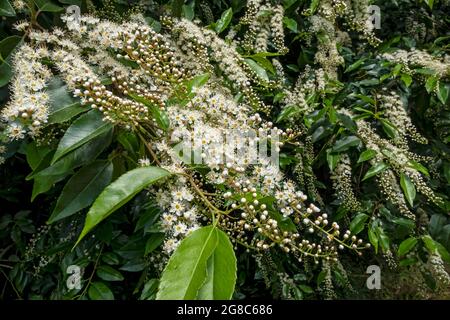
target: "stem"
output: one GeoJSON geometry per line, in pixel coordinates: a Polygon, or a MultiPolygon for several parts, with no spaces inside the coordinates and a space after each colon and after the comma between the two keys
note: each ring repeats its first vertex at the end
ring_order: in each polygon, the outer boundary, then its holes
{"type": "Polygon", "coordinates": [[[77,298],[78,299],[84,296],[91,283],[101,256],[103,249],[103,244],[100,249],[100,251],[95,262],[93,269],[89,278],[87,284],[84,288],[81,294],[73,298],[73,299],[77,298]]]}

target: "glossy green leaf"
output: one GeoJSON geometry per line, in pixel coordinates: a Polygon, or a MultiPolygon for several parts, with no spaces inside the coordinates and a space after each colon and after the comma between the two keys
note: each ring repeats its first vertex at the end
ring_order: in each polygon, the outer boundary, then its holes
{"type": "Polygon", "coordinates": [[[209,258],[217,247],[218,237],[217,229],[213,226],[208,226],[200,228],[184,239],[176,250],[172,255],[166,267],[163,272],[160,282],[159,290],[156,299],[159,300],[192,300],[196,298],[199,290],[202,286],[207,276],[207,263],[209,258]]]}
{"type": "Polygon", "coordinates": [[[212,254],[209,258],[207,264],[207,276],[205,281],[198,294],[197,299],[202,300],[230,300],[233,294],[236,281],[237,266],[235,254],[231,243],[227,235],[221,230],[217,229],[217,245],[212,254]]]}
{"type": "Polygon", "coordinates": [[[332,149],[332,152],[340,152],[347,151],[349,148],[354,147],[359,145],[361,141],[358,137],[351,135],[352,136],[347,136],[337,141],[336,142],[332,149]]]}
{"type": "Polygon", "coordinates": [[[425,246],[430,253],[433,254],[437,252],[438,248],[435,241],[428,235],[425,235],[421,238],[425,246]]]}
{"type": "Polygon", "coordinates": [[[377,152],[375,150],[369,149],[361,153],[357,162],[357,163],[361,163],[372,159],[376,156],[377,152]]]}
{"type": "Polygon", "coordinates": [[[60,142],[51,164],[53,164],[65,155],[81,146],[91,140],[111,130],[113,126],[110,122],[104,121],[102,113],[96,110],[91,110],[73,122],[73,123],[67,130],[60,142]]]}
{"type": "Polygon", "coordinates": [[[11,55],[1,64],[0,65],[0,87],[2,87],[8,84],[12,77],[12,70],[11,66],[12,64],[12,60],[11,55]]]}
{"type": "Polygon", "coordinates": [[[200,75],[199,75],[188,81],[187,85],[187,89],[189,93],[195,93],[196,90],[201,87],[207,83],[210,77],[210,75],[209,73],[205,73],[200,75]]]}
{"type": "Polygon", "coordinates": [[[389,167],[390,166],[383,162],[380,162],[371,167],[367,172],[363,178],[362,181],[364,181],[380,173],[389,168],[389,167]]]}
{"type": "Polygon", "coordinates": [[[74,169],[96,159],[99,154],[106,148],[108,147],[111,142],[112,134],[112,130],[109,131],[88,142],[79,148],[71,152],[52,165],[41,170],[37,170],[27,177],[27,180],[35,179],[32,195],[32,202],[38,194],[47,192],[54,184],[62,180],[70,174],[71,174],[74,169]]]}
{"type": "Polygon", "coordinates": [[[397,137],[398,133],[397,134],[397,129],[392,123],[385,119],[380,119],[382,126],[382,127],[385,132],[391,139],[395,139],[397,137]]]}
{"type": "Polygon", "coordinates": [[[407,74],[402,74],[401,77],[401,79],[407,87],[411,87],[410,86],[412,83],[413,79],[411,75],[407,74]]]}
{"type": "Polygon", "coordinates": [[[348,67],[347,68],[344,73],[348,73],[358,69],[359,67],[363,65],[363,63],[368,59],[366,58],[362,58],[356,61],[356,62],[352,64],[348,67]]]}
{"type": "Polygon", "coordinates": [[[328,149],[327,152],[327,156],[326,154],[327,161],[330,171],[334,171],[341,157],[341,155],[339,154],[335,154],[331,153],[331,149],[328,149]]]}
{"type": "Polygon", "coordinates": [[[400,245],[398,249],[397,253],[399,256],[403,256],[409,252],[415,247],[418,242],[418,241],[416,238],[412,237],[403,241],[400,245]]]}
{"type": "Polygon", "coordinates": [[[374,249],[376,254],[378,253],[378,237],[373,227],[371,225],[368,229],[368,237],[370,242],[374,249]]]}
{"type": "Polygon", "coordinates": [[[63,189],[61,194],[58,199],[57,203],[48,221],[49,224],[69,216],[89,206],[106,186],[111,182],[113,170],[112,162],[102,161],[97,161],[79,170],[76,174],[72,176],[63,189]]]}
{"type": "Polygon", "coordinates": [[[427,176],[429,176],[430,175],[428,169],[421,164],[415,161],[411,160],[408,163],[409,167],[413,168],[418,171],[427,176]]]}
{"type": "Polygon", "coordinates": [[[361,232],[364,229],[365,223],[368,220],[369,216],[365,214],[361,213],[360,213],[351,221],[350,226],[349,228],[352,233],[353,234],[357,234],[361,232]]]}
{"type": "Polygon", "coordinates": [[[49,0],[33,0],[41,12],[59,12],[64,10],[65,9],[49,0]]]}
{"type": "Polygon", "coordinates": [[[437,92],[437,95],[442,104],[446,105],[450,95],[450,84],[448,83],[440,82],[437,92]]]}
{"type": "Polygon", "coordinates": [[[269,78],[265,69],[259,65],[256,61],[255,61],[251,59],[248,58],[244,59],[245,63],[249,66],[251,70],[253,70],[258,77],[263,80],[267,82],[269,81],[269,78]]]}
{"type": "Polygon", "coordinates": [[[114,296],[112,292],[109,288],[108,286],[101,282],[92,282],[90,285],[88,292],[89,298],[92,300],[114,300],[114,296]]]}
{"type": "Polygon", "coordinates": [[[402,173],[400,179],[400,184],[406,199],[410,205],[412,208],[414,204],[414,200],[416,196],[416,189],[414,185],[409,177],[402,173]]]}
{"type": "Polygon", "coordinates": [[[46,156],[48,154],[51,152],[51,148],[49,146],[45,145],[41,146],[40,144],[39,147],[35,141],[32,142],[26,145],[25,149],[26,153],[26,158],[29,165],[32,170],[36,170],[39,166],[39,165],[43,160],[46,156]]]}
{"type": "Polygon", "coordinates": [[[58,123],[62,123],[67,121],[79,114],[90,110],[90,108],[81,105],[78,99],[74,98],[69,92],[69,90],[62,80],[58,77],[54,77],[49,83],[47,87],[47,93],[49,94],[50,102],[48,120],[48,124],[58,123]]]}
{"type": "Polygon", "coordinates": [[[143,104],[148,107],[152,115],[159,127],[165,131],[167,131],[168,130],[170,125],[170,121],[165,111],[161,109],[156,105],[145,98],[134,94],[128,94],[132,99],[143,104]]]}
{"type": "Polygon", "coordinates": [[[298,26],[297,21],[296,21],[293,19],[287,17],[283,17],[283,24],[290,30],[296,33],[298,33],[298,26]]]}
{"type": "Polygon", "coordinates": [[[145,253],[144,254],[146,255],[150,253],[160,246],[163,242],[165,237],[165,234],[163,233],[154,233],[153,235],[152,233],[146,243],[145,249],[145,253]]]}
{"type": "Polygon", "coordinates": [[[0,16],[2,16],[11,17],[16,15],[14,8],[13,8],[8,0],[0,0],[0,16]]]}
{"type": "Polygon", "coordinates": [[[158,167],[141,167],[127,172],[103,190],[103,192],[99,195],[90,209],[87,215],[84,227],[75,245],[77,245],[89,231],[115,211],[121,207],[147,186],[157,181],[170,175],[168,171],[158,167]]]}
{"type": "MultiPolygon", "coordinates": [[[[2,60],[8,57],[20,42],[21,42],[22,38],[18,36],[10,36],[0,41],[0,57],[2,60]]],[[[0,61],[0,64],[4,62],[5,61],[0,61]]]]}
{"type": "Polygon", "coordinates": [[[121,273],[110,266],[106,265],[102,265],[98,267],[96,272],[98,277],[106,281],[121,281],[125,279],[121,273]]]}
{"type": "Polygon", "coordinates": [[[288,119],[294,116],[300,112],[300,108],[297,107],[299,106],[292,105],[284,108],[283,108],[276,121],[278,123],[288,119]]]}
{"type": "Polygon", "coordinates": [[[425,84],[425,87],[428,93],[430,93],[435,90],[436,86],[437,86],[438,78],[435,76],[433,76],[428,78],[425,84]]]}
{"type": "Polygon", "coordinates": [[[221,17],[215,24],[215,31],[219,34],[225,30],[227,28],[231,21],[233,14],[232,8],[230,8],[228,9],[222,13],[221,17]]]}

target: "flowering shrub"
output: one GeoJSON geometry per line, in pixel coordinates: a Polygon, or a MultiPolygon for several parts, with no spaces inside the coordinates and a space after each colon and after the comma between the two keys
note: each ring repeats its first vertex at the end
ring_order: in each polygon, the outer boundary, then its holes
{"type": "Polygon", "coordinates": [[[450,205],[449,110],[450,104],[449,1],[398,1],[394,3],[346,0],[268,1],[138,1],[130,8],[117,1],[43,1],[1,0],[2,32],[8,35],[1,42],[1,63],[0,155],[2,214],[0,220],[2,275],[7,281],[6,298],[59,299],[240,299],[248,297],[268,297],[279,299],[391,298],[444,298],[449,296],[450,205]],[[374,291],[366,282],[366,268],[375,265],[382,269],[382,287],[374,291]],[[370,8],[378,8],[381,29],[374,28],[370,8]],[[62,7],[68,4],[80,6],[82,15],[62,7]]]}

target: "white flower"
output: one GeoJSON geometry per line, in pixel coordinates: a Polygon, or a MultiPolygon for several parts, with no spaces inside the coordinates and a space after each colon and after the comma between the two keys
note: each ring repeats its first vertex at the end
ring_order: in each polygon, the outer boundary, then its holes
{"type": "Polygon", "coordinates": [[[181,214],[185,209],[185,207],[181,201],[174,201],[171,205],[169,211],[178,215],[182,215],[181,214]]]}
{"type": "Polygon", "coordinates": [[[173,232],[174,236],[183,235],[186,233],[187,229],[187,228],[186,224],[182,223],[177,223],[173,228],[173,232]]]}
{"type": "Polygon", "coordinates": [[[175,239],[172,238],[165,241],[163,246],[163,250],[169,254],[171,254],[178,246],[180,242],[179,240],[175,239]]]}
{"type": "Polygon", "coordinates": [[[141,158],[143,159],[139,159],[138,162],[141,167],[143,167],[150,166],[151,164],[149,159],[147,158],[141,158]]]}

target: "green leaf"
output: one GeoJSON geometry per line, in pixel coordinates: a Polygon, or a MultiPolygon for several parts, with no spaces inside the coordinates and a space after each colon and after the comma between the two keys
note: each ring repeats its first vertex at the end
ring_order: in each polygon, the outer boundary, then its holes
{"type": "Polygon", "coordinates": [[[357,128],[357,126],[355,122],[350,116],[338,113],[337,116],[337,117],[339,120],[344,126],[346,128],[351,132],[356,132],[357,128]]]}
{"type": "MultiPolygon", "coordinates": [[[[13,74],[12,69],[12,53],[19,44],[22,38],[17,36],[12,36],[4,39],[0,42],[0,87],[2,87],[9,83],[10,79],[11,79],[13,74]]],[[[9,4],[6,0],[2,0],[6,2],[9,6],[9,4]]],[[[1,7],[2,3],[0,3],[0,11],[1,7]]]]}
{"type": "Polygon", "coordinates": [[[184,4],[182,7],[183,16],[187,19],[187,20],[192,21],[195,15],[194,8],[195,10],[195,1],[192,1],[192,2],[188,4],[184,4]]]}
{"type": "Polygon", "coordinates": [[[347,136],[338,140],[335,144],[333,148],[332,147],[332,152],[342,152],[347,150],[352,147],[357,146],[359,145],[361,141],[360,140],[358,137],[351,135],[352,136],[347,136]]]}
{"type": "Polygon", "coordinates": [[[382,172],[388,168],[390,166],[383,162],[381,162],[372,166],[365,175],[362,180],[363,181],[364,181],[382,172]]]}
{"type": "Polygon", "coordinates": [[[217,229],[213,226],[206,226],[195,231],[183,240],[179,246],[172,255],[161,276],[159,289],[156,300],[192,300],[196,298],[199,290],[202,286],[207,276],[207,263],[209,258],[215,250],[218,240],[218,234],[217,229]]]}
{"type": "Polygon", "coordinates": [[[312,0],[309,8],[310,14],[314,14],[318,7],[319,7],[320,1],[321,0],[312,0]]]}
{"type": "Polygon", "coordinates": [[[96,159],[99,154],[106,148],[108,147],[111,142],[112,134],[112,130],[111,130],[90,141],[79,148],[71,152],[49,167],[38,171],[36,170],[31,175],[26,178],[28,180],[35,179],[32,195],[32,202],[36,196],[49,190],[56,183],[62,180],[70,174],[72,173],[72,170],[96,159]]]}
{"type": "Polygon", "coordinates": [[[159,127],[165,131],[169,129],[170,125],[170,121],[165,111],[161,109],[156,105],[150,102],[150,101],[143,97],[133,94],[128,94],[132,99],[143,104],[148,107],[152,115],[159,127]]]}
{"type": "Polygon", "coordinates": [[[73,122],[73,123],[67,130],[60,142],[51,164],[53,164],[65,155],[81,146],[91,140],[101,135],[106,132],[110,131],[113,126],[110,122],[104,121],[102,113],[96,110],[91,110],[73,122]]]}
{"type": "Polygon", "coordinates": [[[403,256],[413,249],[416,245],[418,242],[418,240],[416,238],[412,237],[403,241],[400,245],[397,253],[399,257],[403,256]]]}
{"type": "Polygon", "coordinates": [[[357,162],[357,163],[361,163],[372,159],[376,156],[377,152],[375,150],[369,149],[361,153],[357,162]]]}
{"type": "Polygon", "coordinates": [[[111,162],[101,161],[97,161],[79,170],[76,174],[72,176],[63,189],[61,194],[58,199],[57,203],[48,221],[49,224],[69,216],[89,206],[106,186],[111,182],[113,170],[113,166],[111,162]]]}
{"type": "Polygon", "coordinates": [[[298,33],[298,26],[297,22],[293,19],[287,17],[283,17],[283,22],[286,27],[292,31],[296,33],[298,33]]]}
{"type": "Polygon", "coordinates": [[[425,167],[421,164],[413,160],[409,160],[408,164],[409,166],[409,167],[413,168],[418,171],[427,176],[429,176],[430,175],[427,168],[425,167]]]}
{"type": "Polygon", "coordinates": [[[360,213],[351,221],[349,229],[350,229],[351,233],[356,235],[357,234],[361,232],[364,228],[365,223],[369,217],[368,215],[361,213],[360,213]]]}
{"type": "Polygon", "coordinates": [[[407,74],[402,74],[401,76],[401,80],[405,83],[406,87],[410,87],[410,86],[412,83],[413,79],[411,75],[407,74]]]}
{"type": "Polygon", "coordinates": [[[227,28],[231,21],[233,14],[232,8],[230,6],[230,8],[223,12],[220,19],[215,23],[215,31],[219,34],[225,30],[227,28]]]}
{"type": "Polygon", "coordinates": [[[2,59],[7,58],[20,42],[21,42],[22,38],[18,36],[10,36],[0,41],[0,58],[2,59]]]}
{"type": "Polygon", "coordinates": [[[184,5],[184,0],[173,0],[172,3],[171,8],[172,14],[173,16],[178,18],[181,17],[182,9],[183,3],[184,5]]]}
{"type": "Polygon", "coordinates": [[[157,279],[151,279],[145,284],[140,297],[140,300],[146,300],[151,298],[152,297],[153,297],[157,290],[158,286],[159,283],[157,279]]]}
{"type": "Polygon", "coordinates": [[[374,229],[373,229],[371,225],[368,229],[368,236],[369,240],[372,245],[374,249],[376,254],[378,253],[378,237],[374,229]]]}
{"type": "Polygon", "coordinates": [[[49,0],[33,0],[41,12],[59,12],[65,10],[62,7],[55,4],[49,0]]]}
{"type": "Polygon", "coordinates": [[[348,73],[357,69],[368,59],[366,58],[362,58],[360,59],[354,63],[349,66],[344,72],[344,73],[348,73]]]}
{"type": "Polygon", "coordinates": [[[4,16],[11,17],[16,15],[16,13],[14,9],[11,5],[8,0],[0,0],[0,16],[4,16]]]}
{"type": "Polygon", "coordinates": [[[425,87],[428,93],[431,93],[436,88],[438,79],[436,76],[433,76],[428,78],[425,84],[425,87]]]}
{"type": "Polygon", "coordinates": [[[163,243],[165,236],[165,234],[163,233],[155,233],[150,236],[146,243],[145,250],[145,255],[147,255],[157,248],[163,243]]]}
{"type": "Polygon", "coordinates": [[[299,106],[292,105],[284,108],[283,108],[276,121],[276,123],[282,122],[284,120],[288,119],[292,117],[300,112],[300,108],[297,107],[299,106]]]}
{"type": "Polygon", "coordinates": [[[255,61],[251,59],[247,58],[244,59],[244,60],[251,69],[252,70],[253,70],[258,77],[267,82],[269,82],[269,78],[265,69],[262,67],[255,61]]]}
{"type": "Polygon", "coordinates": [[[47,93],[49,94],[50,102],[48,120],[48,124],[61,123],[66,122],[75,116],[81,113],[89,110],[89,108],[81,105],[78,99],[75,99],[69,92],[68,88],[60,78],[54,77],[49,83],[47,87],[47,93]]]}
{"type": "Polygon", "coordinates": [[[2,87],[8,84],[13,75],[11,67],[12,61],[12,59],[11,54],[5,61],[4,63],[0,64],[0,87],[2,87]]]}
{"type": "Polygon", "coordinates": [[[450,263],[450,254],[446,248],[440,243],[435,241],[435,246],[436,244],[439,255],[443,258],[442,259],[448,263],[450,263]]]}
{"type": "Polygon", "coordinates": [[[438,248],[435,241],[428,235],[425,235],[421,238],[425,246],[430,253],[433,254],[437,252],[438,248]]]}
{"type": "Polygon", "coordinates": [[[34,141],[26,145],[25,149],[26,153],[26,158],[29,165],[32,170],[36,170],[47,155],[51,152],[51,148],[50,147],[46,145],[42,146],[38,146],[36,142],[34,141]]]}
{"type": "Polygon", "coordinates": [[[75,245],[76,246],[89,231],[111,214],[130,200],[147,186],[161,179],[170,175],[168,171],[158,167],[142,167],[130,171],[121,176],[114,182],[104,189],[102,193],[98,197],[90,209],[87,215],[84,227],[75,245]]]}
{"type": "Polygon", "coordinates": [[[400,179],[400,184],[402,188],[404,195],[411,207],[413,207],[414,203],[414,200],[416,196],[416,189],[414,185],[409,177],[402,173],[400,179]]]}
{"type": "Polygon", "coordinates": [[[98,277],[106,281],[121,281],[125,279],[121,273],[110,266],[106,265],[102,265],[98,267],[96,272],[98,277]]]}
{"type": "Polygon", "coordinates": [[[221,230],[217,229],[217,245],[214,251],[207,261],[207,276],[205,281],[198,294],[197,299],[202,300],[230,300],[233,294],[236,281],[237,266],[235,254],[231,243],[227,235],[221,230]]]}
{"type": "Polygon", "coordinates": [[[390,241],[389,237],[385,234],[383,229],[381,227],[377,227],[377,231],[379,243],[384,252],[386,252],[390,250],[390,241]]]}
{"type": "Polygon", "coordinates": [[[200,75],[199,75],[188,81],[187,85],[187,89],[189,93],[195,93],[196,90],[201,87],[207,83],[210,77],[210,75],[209,73],[205,73],[200,75]]]}
{"type": "Polygon", "coordinates": [[[442,103],[444,105],[446,105],[448,99],[450,94],[450,84],[441,82],[439,85],[437,92],[437,95],[439,99],[442,103]]]}
{"type": "Polygon", "coordinates": [[[88,293],[90,299],[93,300],[114,300],[114,296],[108,286],[101,282],[92,282],[89,288],[88,293]]]}
{"type": "Polygon", "coordinates": [[[384,119],[380,119],[382,126],[382,127],[385,132],[391,139],[395,139],[397,136],[398,135],[396,127],[390,122],[388,120],[384,119]]]}
{"type": "Polygon", "coordinates": [[[331,153],[331,149],[328,149],[326,155],[327,161],[330,171],[334,171],[340,159],[341,155],[339,154],[335,154],[331,153]]]}
{"type": "Polygon", "coordinates": [[[254,60],[262,67],[266,70],[273,74],[276,74],[276,71],[274,67],[270,61],[270,60],[264,57],[253,57],[252,59],[254,60]]]}
{"type": "Polygon", "coordinates": [[[425,0],[426,3],[432,11],[434,4],[434,0],[425,0]]]}

